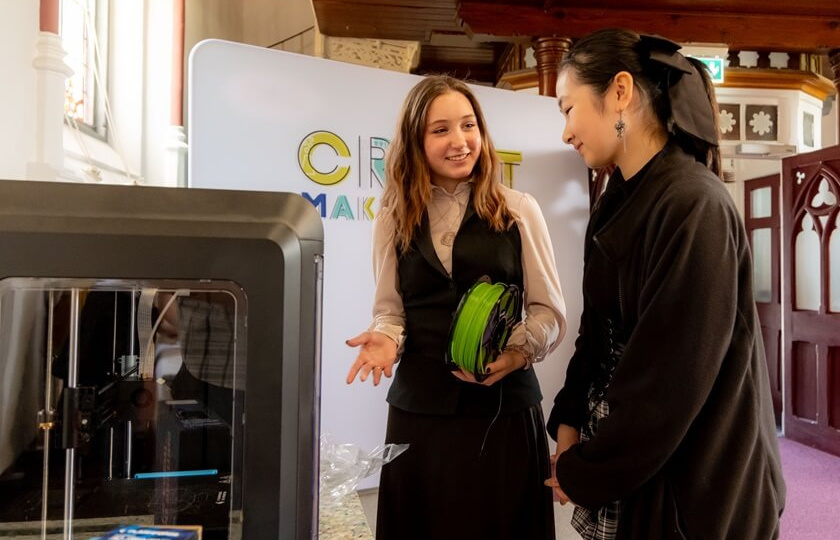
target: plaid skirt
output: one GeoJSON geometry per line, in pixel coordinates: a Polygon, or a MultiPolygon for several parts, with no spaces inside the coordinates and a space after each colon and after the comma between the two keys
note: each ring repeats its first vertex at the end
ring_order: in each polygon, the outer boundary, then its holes
{"type": "MultiPolygon", "coordinates": [[[[620,501],[614,501],[607,504],[595,511],[580,507],[574,508],[571,524],[584,540],[615,540],[620,514],[620,501]]],[[[609,406],[606,399],[601,399],[596,402],[591,398],[590,403],[591,413],[586,425],[581,429],[580,438],[582,442],[591,439],[597,430],[598,422],[609,415],[609,406]]]]}

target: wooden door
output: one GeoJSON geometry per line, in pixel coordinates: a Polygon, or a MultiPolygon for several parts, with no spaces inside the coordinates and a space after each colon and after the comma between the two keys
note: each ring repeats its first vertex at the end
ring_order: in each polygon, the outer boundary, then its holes
{"type": "Polygon", "coordinates": [[[840,145],[818,151],[783,159],[783,168],[784,292],[783,303],[785,312],[784,365],[785,374],[784,427],[786,437],[840,456],[840,231],[838,227],[840,204],[840,145]]]}
{"type": "Polygon", "coordinates": [[[780,194],[781,174],[777,174],[745,181],[745,223],[753,255],[753,280],[756,304],[760,320],[771,387],[774,411],[777,426],[781,427],[783,406],[782,397],[782,325],[780,275],[780,227],[781,219],[780,194]]]}

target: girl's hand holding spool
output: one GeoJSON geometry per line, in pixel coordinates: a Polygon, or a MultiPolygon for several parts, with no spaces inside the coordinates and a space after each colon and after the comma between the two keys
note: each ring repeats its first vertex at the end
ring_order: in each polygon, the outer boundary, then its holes
{"type": "Polygon", "coordinates": [[[485,372],[487,376],[482,381],[478,381],[472,373],[467,372],[462,369],[456,369],[452,371],[453,375],[464,382],[470,382],[490,386],[494,384],[512,372],[525,367],[527,363],[525,356],[519,350],[507,350],[498,355],[495,361],[488,363],[485,367],[485,372]]]}

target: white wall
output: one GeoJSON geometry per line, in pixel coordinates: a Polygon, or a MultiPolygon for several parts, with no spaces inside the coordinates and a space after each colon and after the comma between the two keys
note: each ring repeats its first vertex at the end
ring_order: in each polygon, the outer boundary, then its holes
{"type": "Polygon", "coordinates": [[[157,185],[177,185],[178,177],[177,165],[173,158],[177,151],[171,147],[177,143],[178,132],[173,130],[171,123],[173,80],[173,50],[174,44],[173,33],[172,0],[146,0],[146,28],[151,30],[150,39],[145,39],[144,57],[142,64],[145,82],[144,108],[142,118],[141,162],[142,166],[141,173],[147,184],[157,185]]]}
{"type": "MultiPolygon", "coordinates": [[[[197,43],[205,39],[214,38],[242,42],[244,38],[243,8],[245,0],[186,0],[185,27],[185,51],[187,55],[197,43]]],[[[278,5],[285,2],[277,2],[278,5]]]]}
{"type": "Polygon", "coordinates": [[[0,84],[0,101],[3,105],[3,120],[0,124],[0,178],[9,179],[26,179],[26,164],[34,159],[36,139],[36,120],[37,109],[36,74],[32,64],[36,51],[40,18],[38,1],[0,0],[0,11],[4,15],[0,25],[0,69],[3,75],[3,84],[0,84]]]}
{"type": "Polygon", "coordinates": [[[840,107],[838,107],[838,96],[834,95],[823,107],[824,116],[822,117],[822,137],[823,145],[827,147],[840,144],[840,123],[838,120],[840,117],[840,107]]]}

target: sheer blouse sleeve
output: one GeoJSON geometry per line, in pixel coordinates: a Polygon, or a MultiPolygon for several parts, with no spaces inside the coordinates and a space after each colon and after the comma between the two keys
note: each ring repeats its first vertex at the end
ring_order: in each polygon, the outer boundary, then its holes
{"type": "Polygon", "coordinates": [[[369,330],[376,331],[386,334],[398,344],[398,357],[401,352],[404,339],[405,315],[398,283],[396,252],[394,243],[395,233],[394,223],[386,208],[382,208],[374,219],[372,235],[372,248],[373,270],[375,285],[374,299],[372,312],[373,320],[369,330]]]}
{"type": "Polygon", "coordinates": [[[525,312],[523,320],[515,326],[508,341],[506,349],[513,349],[521,351],[529,363],[542,361],[559,343],[565,334],[566,328],[565,304],[557,271],[554,253],[545,219],[536,200],[531,195],[513,190],[506,190],[509,207],[514,214],[519,228],[522,244],[522,259],[524,283],[524,291],[523,300],[525,312]]]}

